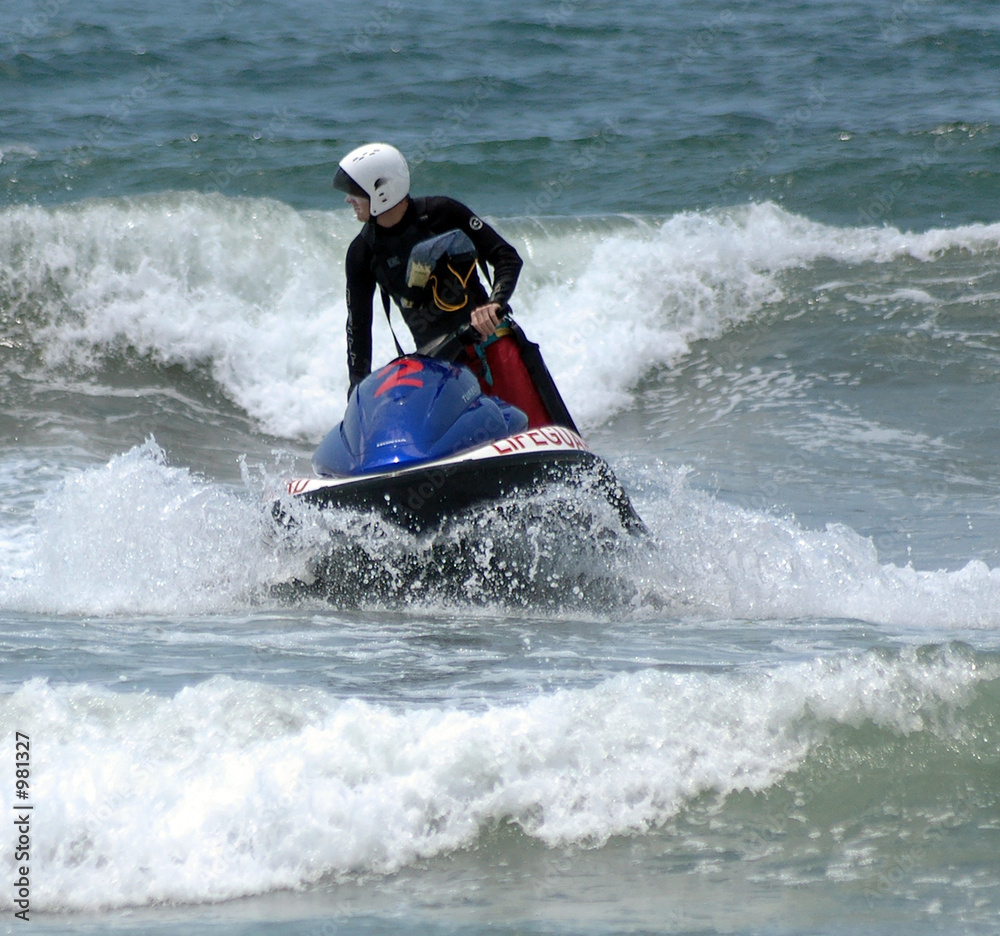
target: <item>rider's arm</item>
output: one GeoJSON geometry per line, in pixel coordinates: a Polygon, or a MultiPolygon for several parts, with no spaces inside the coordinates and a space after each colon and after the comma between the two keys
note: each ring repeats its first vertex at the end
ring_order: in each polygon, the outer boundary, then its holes
{"type": "Polygon", "coordinates": [[[372,353],[372,327],[373,299],[376,283],[367,245],[359,235],[348,248],[345,266],[347,285],[346,293],[347,317],[347,362],[351,389],[370,373],[372,353]]]}
{"type": "Polygon", "coordinates": [[[497,303],[503,308],[508,304],[516,285],[523,262],[516,250],[491,227],[462,203],[450,198],[440,196],[428,200],[431,209],[437,216],[436,227],[442,231],[452,228],[460,229],[470,237],[480,258],[490,266],[492,271],[492,286],[489,301],[497,303]]]}
{"type": "Polygon", "coordinates": [[[477,249],[483,250],[484,259],[491,265],[493,273],[493,283],[489,301],[499,304],[503,308],[507,306],[515,288],[523,262],[516,250],[491,228],[484,223],[480,234],[486,233],[486,241],[496,238],[488,252],[477,243],[477,249]]]}

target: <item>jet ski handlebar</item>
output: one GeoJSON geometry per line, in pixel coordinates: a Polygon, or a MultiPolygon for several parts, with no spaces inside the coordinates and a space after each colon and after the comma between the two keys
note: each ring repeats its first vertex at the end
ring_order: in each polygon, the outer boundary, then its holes
{"type": "Polygon", "coordinates": [[[464,347],[474,344],[482,340],[478,332],[472,327],[471,323],[467,323],[457,329],[432,340],[417,348],[417,354],[442,360],[453,361],[464,347]]]}

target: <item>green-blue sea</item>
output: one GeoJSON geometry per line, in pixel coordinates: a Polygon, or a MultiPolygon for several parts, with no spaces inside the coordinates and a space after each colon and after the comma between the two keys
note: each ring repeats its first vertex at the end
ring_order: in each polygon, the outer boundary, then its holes
{"type": "MultiPolygon", "coordinates": [[[[704,0],[541,0],[538,4],[186,0],[161,6],[125,0],[0,0],[0,829],[0,933],[477,936],[997,934],[1000,914],[1000,8],[985,0],[704,0]],[[488,219],[525,259],[513,312],[542,352],[582,433],[625,486],[649,533],[631,536],[585,491],[555,485],[417,532],[350,510],[317,511],[288,527],[270,509],[288,476],[309,474],[312,449],[342,417],[346,391],[344,254],[359,225],[330,182],[344,153],[374,139],[397,145],[410,160],[413,193],[455,196],[488,219]]],[[[396,355],[387,324],[375,321],[375,363],[396,355]]]]}

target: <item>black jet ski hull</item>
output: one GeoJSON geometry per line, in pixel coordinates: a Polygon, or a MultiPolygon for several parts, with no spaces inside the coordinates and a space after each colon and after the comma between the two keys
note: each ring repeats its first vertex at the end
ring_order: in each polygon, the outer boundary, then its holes
{"type": "Polygon", "coordinates": [[[606,463],[591,451],[577,434],[565,428],[552,426],[520,433],[448,458],[386,472],[349,477],[291,479],[287,484],[288,493],[296,500],[324,508],[344,508],[364,511],[373,510],[390,520],[413,530],[424,529],[485,504],[504,504],[520,493],[537,491],[551,482],[594,486],[616,510],[624,527],[633,533],[644,528],[627,495],[606,463]]]}

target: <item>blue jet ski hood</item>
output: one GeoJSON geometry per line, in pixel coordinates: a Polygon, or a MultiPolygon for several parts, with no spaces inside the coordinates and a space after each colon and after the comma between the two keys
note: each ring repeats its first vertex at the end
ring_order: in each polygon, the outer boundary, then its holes
{"type": "Polygon", "coordinates": [[[313,456],[313,469],[320,477],[360,475],[397,470],[452,455],[525,430],[529,421],[521,410],[482,394],[477,379],[467,368],[418,355],[400,357],[367,377],[351,393],[343,421],[326,436],[313,456]]]}

